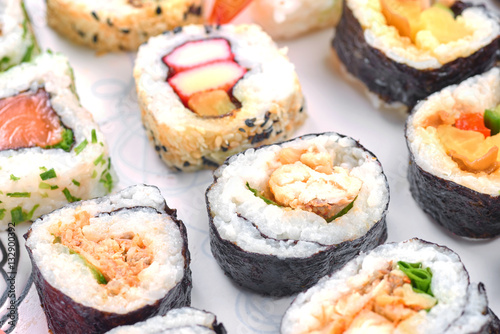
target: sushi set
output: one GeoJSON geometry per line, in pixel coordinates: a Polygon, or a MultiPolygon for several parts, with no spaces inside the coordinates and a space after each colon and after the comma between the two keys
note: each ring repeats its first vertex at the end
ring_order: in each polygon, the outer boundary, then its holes
{"type": "Polygon", "coordinates": [[[237,0],[109,0],[1,0],[0,7],[0,266],[1,274],[0,333],[448,333],[500,333],[500,288],[496,277],[500,269],[500,67],[500,3],[417,0],[237,0]]]}

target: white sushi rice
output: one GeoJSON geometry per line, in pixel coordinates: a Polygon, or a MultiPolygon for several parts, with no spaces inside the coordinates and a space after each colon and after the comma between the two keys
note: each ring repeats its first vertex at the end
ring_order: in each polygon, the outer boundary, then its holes
{"type": "Polygon", "coordinates": [[[158,146],[164,146],[165,150],[159,152],[163,160],[168,166],[191,171],[202,168],[202,157],[220,164],[229,156],[248,148],[270,143],[287,138],[305,120],[306,112],[302,112],[303,98],[300,85],[293,65],[286,57],[286,49],[278,49],[272,39],[256,25],[224,25],[218,28],[212,26],[207,33],[207,28],[201,25],[190,25],[182,28],[181,32],[153,37],[144,45],[140,47],[134,67],[134,76],[143,120],[150,138],[158,146]],[[223,38],[229,41],[237,63],[249,71],[235,84],[232,93],[241,103],[242,107],[234,112],[231,116],[215,118],[204,118],[185,107],[166,79],[168,75],[168,68],[161,59],[179,46],[189,41],[206,39],[209,38],[223,38]],[[251,135],[262,135],[262,130],[272,125],[264,119],[267,112],[280,121],[273,124],[273,130],[268,139],[251,144],[251,135]],[[254,119],[255,126],[246,126],[245,120],[254,119]]]}
{"type": "Polygon", "coordinates": [[[89,112],[82,107],[74,90],[72,69],[63,55],[45,53],[30,63],[25,63],[0,74],[0,99],[14,96],[23,92],[34,92],[43,87],[50,96],[50,104],[65,126],[73,131],[75,141],[70,152],[66,152],[61,149],[44,149],[37,147],[0,151],[0,182],[2,186],[0,193],[0,229],[6,229],[11,219],[11,210],[20,207],[26,214],[35,209],[31,218],[36,218],[68,203],[68,197],[62,192],[66,188],[70,195],[76,198],[87,199],[105,195],[107,191],[104,180],[108,172],[112,178],[116,178],[108,159],[108,150],[103,133],[99,129],[89,112]],[[43,180],[40,174],[53,168],[57,177],[43,180]],[[74,150],[85,141],[89,142],[79,154],[74,150]],[[30,197],[12,197],[12,193],[27,193],[30,197]],[[94,129],[97,141],[92,143],[92,133],[94,129]],[[47,184],[55,189],[47,188],[47,184]]]}
{"type": "Polygon", "coordinates": [[[458,85],[453,85],[433,94],[416,106],[414,111],[407,121],[407,136],[408,146],[414,157],[416,162],[423,170],[446,180],[452,181],[476,191],[494,196],[499,196],[500,182],[500,169],[490,174],[482,173],[475,174],[464,171],[451,159],[437,134],[436,128],[431,126],[423,127],[425,120],[430,116],[443,109],[456,119],[463,113],[478,113],[483,114],[485,109],[494,109],[500,102],[500,68],[494,68],[485,73],[468,79],[458,85]]]}
{"type": "Polygon", "coordinates": [[[0,2],[0,71],[5,70],[26,60],[30,60],[30,54],[27,55],[29,49],[35,47],[36,42],[30,28],[29,20],[23,9],[23,1],[19,0],[4,0],[0,2]]]}
{"type": "Polygon", "coordinates": [[[448,334],[471,333],[476,332],[489,321],[489,316],[482,313],[487,305],[486,294],[478,294],[478,287],[476,283],[469,284],[469,277],[458,255],[447,248],[416,239],[412,239],[405,242],[386,244],[380,246],[368,253],[361,254],[347,264],[344,268],[330,276],[326,276],[310,289],[298,295],[284,316],[281,326],[281,333],[287,334],[309,333],[310,329],[319,325],[319,321],[314,315],[322,314],[323,306],[332,305],[342,297],[354,292],[357,288],[361,289],[376,272],[386,267],[389,262],[405,261],[411,263],[421,262],[423,268],[430,268],[432,272],[431,290],[438,302],[429,312],[419,311],[425,318],[411,333],[434,334],[448,334]]]}
{"type": "Polygon", "coordinates": [[[337,23],[340,18],[342,4],[342,0],[291,0],[287,1],[277,0],[254,0],[251,7],[253,20],[260,25],[274,38],[292,38],[312,30],[328,27],[331,27],[337,23]]]}
{"type": "Polygon", "coordinates": [[[210,214],[221,238],[234,243],[247,252],[253,252],[285,257],[307,257],[332,245],[362,237],[377,222],[382,218],[389,199],[389,191],[380,165],[372,155],[360,148],[356,148],[356,142],[350,138],[343,138],[335,134],[307,136],[277,145],[268,146],[258,150],[251,149],[230,158],[227,165],[221,166],[215,173],[217,181],[207,193],[210,214]],[[347,169],[351,175],[361,180],[363,184],[351,210],[346,214],[330,223],[317,214],[299,209],[290,210],[286,208],[267,204],[261,199],[255,196],[246,186],[247,181],[253,188],[264,189],[274,169],[269,167],[276,163],[279,150],[288,147],[306,149],[313,145],[325,150],[334,156],[333,166],[339,166],[347,169]],[[267,238],[262,237],[260,233],[266,234],[267,238]]]}
{"type": "Polygon", "coordinates": [[[164,213],[165,203],[158,189],[154,187],[144,186],[132,186],[114,195],[71,205],[44,216],[34,222],[30,235],[25,244],[31,249],[33,258],[43,277],[48,283],[80,304],[103,311],[124,314],[155,302],[163,297],[183,278],[185,261],[182,253],[184,244],[179,228],[169,215],[164,213]],[[117,295],[110,295],[104,285],[98,283],[87,266],[75,255],[69,253],[68,248],[59,243],[54,243],[54,234],[60,227],[71,226],[75,221],[75,213],[87,211],[92,217],[89,224],[82,229],[87,239],[118,238],[125,233],[131,232],[139,236],[153,255],[152,264],[138,274],[139,285],[123,290],[117,295]],[[120,210],[110,215],[103,214],[117,210],[120,210]]]}
{"type": "Polygon", "coordinates": [[[489,14],[486,8],[476,7],[468,8],[463,11],[460,19],[473,34],[448,43],[438,43],[430,52],[419,48],[408,38],[402,38],[396,28],[387,24],[385,17],[382,13],[380,0],[349,0],[345,3],[353,12],[354,16],[359,22],[363,29],[366,42],[371,46],[382,51],[387,57],[399,63],[405,64],[419,70],[428,69],[435,69],[460,57],[467,57],[489,44],[500,34],[500,25],[497,18],[489,14]]]}
{"type": "Polygon", "coordinates": [[[133,325],[123,326],[118,327],[106,333],[108,334],[159,334],[169,330],[176,333],[184,333],[185,330],[189,333],[214,333],[213,328],[216,318],[214,314],[188,307],[186,307],[170,310],[165,316],[157,316],[149,319],[143,322],[140,322],[133,325]]]}

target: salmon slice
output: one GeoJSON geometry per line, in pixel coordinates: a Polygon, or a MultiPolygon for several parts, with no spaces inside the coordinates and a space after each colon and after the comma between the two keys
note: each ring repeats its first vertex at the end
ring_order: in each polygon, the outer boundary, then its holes
{"type": "Polygon", "coordinates": [[[248,5],[253,1],[251,0],[215,0],[213,8],[211,14],[209,18],[209,23],[214,24],[224,24],[228,23],[235,17],[248,5]]]}
{"type": "Polygon", "coordinates": [[[0,99],[0,150],[25,148],[38,146],[43,148],[52,145],[58,144],[62,139],[62,133],[64,129],[61,124],[60,119],[53,109],[50,103],[50,96],[42,87],[35,93],[31,92],[27,92],[11,97],[0,99]]]}

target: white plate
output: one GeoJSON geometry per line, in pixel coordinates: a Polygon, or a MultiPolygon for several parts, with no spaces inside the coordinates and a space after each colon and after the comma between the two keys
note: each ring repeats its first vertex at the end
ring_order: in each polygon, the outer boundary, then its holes
{"type": "MultiPolygon", "coordinates": [[[[178,215],[187,226],[193,276],[192,306],[214,312],[224,324],[229,333],[277,333],[282,316],[293,297],[278,299],[264,297],[239,289],[223,273],[211,255],[207,228],[208,222],[204,194],[212,180],[211,171],[185,174],[171,172],[162,163],[147,139],[141,122],[132,72],[135,53],[120,53],[96,56],[93,51],[77,46],[62,38],[46,26],[45,17],[45,2],[41,0],[25,0],[40,46],[68,55],[75,72],[77,89],[84,107],[91,111],[107,138],[114,166],[121,179],[115,190],[139,183],[153,184],[160,188],[169,206],[178,209],[178,215]]],[[[390,183],[391,201],[387,218],[389,241],[399,241],[417,237],[449,247],[460,255],[473,281],[485,283],[492,310],[500,315],[500,240],[470,241],[455,237],[432,222],[417,205],[411,196],[406,175],[408,156],[404,135],[404,119],[379,112],[372,107],[367,99],[333,72],[330,65],[330,44],[333,32],[330,28],[291,41],[281,42],[280,46],[288,46],[290,59],[296,66],[308,104],[309,119],[296,135],[333,131],[348,135],[358,140],[379,158],[390,183]]],[[[28,280],[31,268],[22,236],[29,227],[27,223],[16,227],[16,234],[20,241],[20,263],[15,280],[16,296],[20,299],[18,324],[12,333],[48,333],[46,321],[34,287],[28,280]],[[30,287],[27,294],[22,291],[30,287]]],[[[5,294],[0,299],[0,316],[3,330],[8,330],[7,319],[9,302],[5,294]]],[[[6,271],[0,271],[3,277],[8,270],[6,254],[1,249],[0,266],[6,271]]],[[[8,244],[7,233],[3,232],[0,237],[4,245],[8,244]]],[[[0,291],[6,291],[6,284],[2,279],[0,291]]],[[[499,7],[495,3],[492,7],[498,11],[499,7]]]]}

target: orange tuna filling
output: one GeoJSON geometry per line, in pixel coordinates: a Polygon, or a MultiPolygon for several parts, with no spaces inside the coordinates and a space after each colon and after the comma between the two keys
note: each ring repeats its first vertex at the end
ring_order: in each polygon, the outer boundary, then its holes
{"type": "Polygon", "coordinates": [[[423,320],[424,314],[418,311],[432,308],[437,302],[435,298],[426,294],[414,292],[411,286],[411,281],[401,270],[393,268],[390,262],[386,268],[376,273],[364,286],[358,287],[349,294],[343,296],[335,302],[322,305],[321,313],[312,315],[318,320],[318,325],[307,333],[322,333],[335,334],[356,332],[361,329],[365,333],[393,333],[396,329],[401,333],[414,333],[413,327],[423,320]]]}
{"type": "Polygon", "coordinates": [[[12,97],[0,99],[0,150],[16,149],[36,146],[41,147],[45,147],[57,144],[62,141],[62,135],[63,129],[61,125],[59,117],[51,107],[49,94],[42,88],[35,93],[30,92],[22,93],[12,97]]]}
{"type": "Polygon", "coordinates": [[[145,269],[150,266],[153,261],[153,254],[147,247],[142,238],[133,232],[126,232],[117,237],[113,236],[109,237],[103,236],[99,239],[91,238],[87,238],[83,228],[90,224],[91,215],[87,212],[83,211],[75,215],[76,220],[74,224],[60,228],[58,232],[54,234],[56,238],[59,237],[63,245],[78,253],[93,265],[99,269],[108,282],[105,286],[109,293],[113,295],[119,294],[122,289],[138,286],[140,282],[138,275],[145,269]]]}

